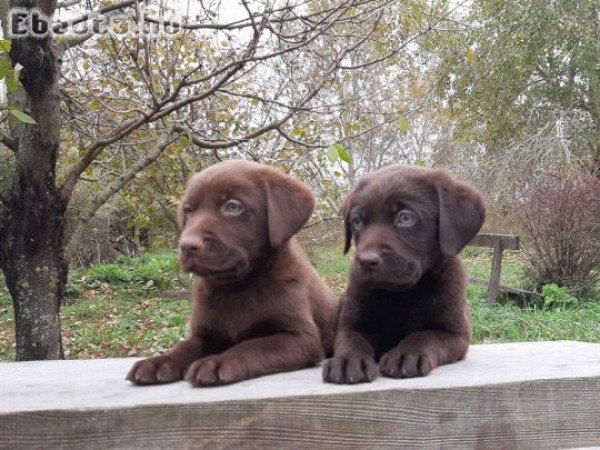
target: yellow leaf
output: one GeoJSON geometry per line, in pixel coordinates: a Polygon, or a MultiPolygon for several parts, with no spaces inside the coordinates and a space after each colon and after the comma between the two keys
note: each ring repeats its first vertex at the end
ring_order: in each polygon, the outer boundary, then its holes
{"type": "Polygon", "coordinates": [[[466,53],[466,58],[467,62],[471,63],[475,62],[476,58],[476,54],[474,50],[470,49],[468,49],[466,53]]]}
{"type": "Polygon", "coordinates": [[[407,119],[404,118],[399,120],[398,125],[399,131],[403,134],[407,133],[410,129],[410,124],[407,119]]]}

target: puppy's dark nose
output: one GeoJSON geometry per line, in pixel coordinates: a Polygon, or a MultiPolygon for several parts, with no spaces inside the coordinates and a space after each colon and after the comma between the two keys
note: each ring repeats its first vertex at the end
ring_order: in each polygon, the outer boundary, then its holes
{"type": "Polygon", "coordinates": [[[382,264],[382,259],[378,252],[372,251],[366,251],[357,254],[357,260],[361,266],[367,269],[375,269],[382,264]]]}
{"type": "Polygon", "coordinates": [[[198,253],[202,247],[203,243],[202,239],[192,236],[187,236],[181,238],[179,245],[181,251],[185,253],[198,253]]]}

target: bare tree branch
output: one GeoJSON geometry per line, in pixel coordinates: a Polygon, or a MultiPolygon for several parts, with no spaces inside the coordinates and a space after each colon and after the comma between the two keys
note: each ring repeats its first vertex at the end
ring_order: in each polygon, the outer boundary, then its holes
{"type": "Polygon", "coordinates": [[[282,127],[277,127],[276,130],[283,138],[290,142],[305,148],[318,149],[322,149],[328,146],[325,144],[312,144],[296,139],[282,129],[282,127]]]}
{"type": "MultiPolygon", "coordinates": [[[[339,69],[340,63],[346,55],[354,51],[361,46],[371,37],[374,27],[370,32],[354,44],[342,51],[338,57],[329,67],[323,75],[321,81],[314,86],[307,94],[280,119],[272,122],[242,137],[225,141],[208,141],[201,138],[191,131],[193,143],[201,148],[216,149],[228,148],[233,147],[262,135],[270,131],[279,129],[283,125],[295,114],[298,109],[303,107],[318,94],[322,87],[327,83],[334,72],[339,69]]],[[[175,128],[179,131],[186,131],[180,128],[175,128]]]]}
{"type": "Polygon", "coordinates": [[[133,164],[111,183],[101,192],[97,194],[87,207],[80,214],[77,219],[77,223],[71,235],[67,240],[68,242],[67,247],[68,249],[67,254],[73,254],[71,252],[80,240],[82,233],[86,229],[86,225],[91,220],[98,210],[103,205],[125,186],[134,179],[136,175],[158,159],[172,143],[176,141],[177,136],[174,129],[170,129],[160,137],[154,149],[146,154],[145,157],[139,160],[133,164]]]}
{"type": "Polygon", "coordinates": [[[85,0],[64,0],[62,1],[57,3],[57,9],[62,8],[67,8],[81,3],[85,0]]]}
{"type": "Polygon", "coordinates": [[[90,32],[80,35],[78,34],[59,36],[53,40],[52,45],[55,50],[55,57],[61,58],[65,51],[69,49],[77,46],[82,44],[94,36],[94,33],[90,32]]]}
{"type": "Polygon", "coordinates": [[[167,102],[161,102],[155,109],[148,111],[136,119],[130,120],[117,129],[111,136],[97,141],[89,147],[84,156],[72,168],[66,176],[65,181],[61,187],[61,194],[63,198],[68,199],[78,181],[79,177],[100,154],[107,146],[125,137],[144,124],[154,122],[191,103],[202,100],[212,94],[228,81],[231,77],[245,65],[247,61],[256,50],[260,34],[255,33],[246,50],[241,60],[210,88],[198,95],[187,98],[176,103],[159,110],[157,110],[167,102]]]}
{"type": "MultiPolygon", "coordinates": [[[[189,105],[197,103],[209,97],[221,89],[233,79],[234,75],[248,64],[266,60],[292,52],[308,45],[327,33],[335,24],[339,24],[350,10],[357,5],[371,3],[370,1],[350,1],[328,11],[327,18],[311,25],[312,33],[302,42],[257,55],[258,44],[263,32],[268,25],[270,16],[268,11],[262,14],[260,23],[255,22],[250,9],[246,7],[253,30],[253,35],[244,52],[235,60],[216,68],[210,73],[199,78],[188,80],[201,66],[196,67],[188,72],[173,90],[163,99],[159,101],[154,96],[154,105],[138,112],[138,116],[123,123],[112,131],[110,135],[97,140],[88,146],[82,158],[69,171],[61,188],[61,196],[65,199],[69,199],[81,175],[99,156],[108,146],[126,137],[142,126],[159,120],[189,105]],[[177,99],[184,87],[194,86],[206,81],[212,81],[210,85],[202,91],[181,99],[177,99]]],[[[261,135],[279,128],[312,100],[340,67],[345,56],[358,48],[371,37],[379,22],[382,12],[381,7],[373,28],[354,44],[342,50],[329,67],[321,76],[321,80],[299,101],[289,106],[287,112],[281,117],[256,130],[238,138],[223,140],[207,140],[195,134],[191,135],[194,144],[203,148],[214,149],[230,148],[255,138],[261,135]]],[[[131,2],[122,2],[119,6],[134,4],[131,2]]],[[[184,130],[181,125],[177,130],[184,130]]]]}
{"type": "Polygon", "coordinates": [[[66,21],[62,21],[57,23],[53,26],[53,33],[60,33],[70,26],[85,22],[95,17],[101,16],[116,11],[122,10],[127,8],[139,2],[142,2],[146,0],[129,0],[122,2],[113,4],[85,14],[78,17],[66,21]]]}
{"type": "Polygon", "coordinates": [[[283,13],[291,13],[295,9],[299,9],[309,3],[308,1],[292,6],[288,5],[283,7],[261,12],[252,13],[246,3],[245,8],[250,14],[250,18],[227,23],[217,24],[219,23],[185,23],[177,21],[170,21],[148,16],[143,17],[146,22],[182,30],[209,30],[232,31],[253,27],[253,23],[264,18],[265,15],[275,14],[280,16],[272,19],[268,22],[279,24],[295,21],[302,22],[307,24],[322,23],[322,18],[316,21],[314,19],[325,15],[334,13],[342,8],[346,10],[352,8],[356,8],[372,3],[376,3],[376,0],[362,0],[358,1],[351,1],[346,4],[335,4],[334,6],[310,13],[304,14],[291,14],[287,16],[283,13]]]}

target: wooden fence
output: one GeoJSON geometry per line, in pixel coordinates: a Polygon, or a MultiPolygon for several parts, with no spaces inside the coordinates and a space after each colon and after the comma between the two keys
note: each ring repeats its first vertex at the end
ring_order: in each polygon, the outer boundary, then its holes
{"type": "Polygon", "coordinates": [[[520,250],[520,239],[517,235],[498,234],[480,233],[467,245],[471,246],[484,247],[493,249],[492,261],[490,277],[488,287],[488,295],[487,300],[489,304],[496,304],[500,289],[501,271],[504,250],[520,250]]]}

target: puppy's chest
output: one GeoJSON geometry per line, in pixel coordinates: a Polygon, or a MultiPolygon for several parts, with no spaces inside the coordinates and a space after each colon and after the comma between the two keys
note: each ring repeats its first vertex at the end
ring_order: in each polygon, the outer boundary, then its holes
{"type": "Polygon", "coordinates": [[[222,294],[213,296],[205,302],[198,312],[197,322],[205,338],[221,342],[221,346],[230,346],[245,340],[274,334],[284,328],[282,323],[277,318],[276,307],[264,295],[259,289],[249,292],[242,292],[222,294]]]}
{"type": "Polygon", "coordinates": [[[369,333],[384,333],[403,335],[421,329],[428,324],[435,321],[439,301],[433,293],[420,293],[416,295],[408,295],[375,290],[367,299],[363,299],[359,321],[362,329],[369,333]]]}

